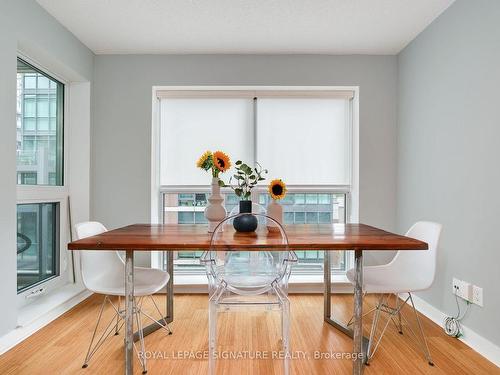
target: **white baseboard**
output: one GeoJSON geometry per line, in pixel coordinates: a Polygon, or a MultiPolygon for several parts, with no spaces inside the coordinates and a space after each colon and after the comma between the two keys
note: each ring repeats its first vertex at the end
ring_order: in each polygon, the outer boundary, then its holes
{"type": "MultiPolygon", "coordinates": [[[[466,326],[462,325],[463,335],[458,339],[474,350],[499,367],[500,367],[500,347],[485,338],[466,326]]],[[[412,295],[416,309],[425,316],[437,324],[442,327],[445,319],[448,316],[421,298],[413,294],[412,295]]]]}
{"type": "Polygon", "coordinates": [[[60,316],[82,301],[89,297],[93,293],[87,290],[83,290],[70,298],[64,301],[35,319],[23,323],[10,332],[1,337],[0,338],[0,354],[2,354],[9,350],[60,316]]]}

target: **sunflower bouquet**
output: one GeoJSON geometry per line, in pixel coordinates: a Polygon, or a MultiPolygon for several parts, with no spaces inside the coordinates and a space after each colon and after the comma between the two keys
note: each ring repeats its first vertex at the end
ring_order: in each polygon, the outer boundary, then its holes
{"type": "Polygon", "coordinates": [[[268,186],[268,190],[269,194],[273,200],[280,200],[284,198],[285,198],[287,192],[287,188],[285,183],[280,179],[275,179],[270,182],[268,186]]]}
{"type": "MultiPolygon", "coordinates": [[[[196,164],[197,167],[206,171],[211,171],[212,177],[219,178],[219,173],[223,173],[229,169],[232,165],[230,159],[228,155],[221,151],[217,151],[213,152],[207,151],[201,155],[196,164]]],[[[220,182],[222,185],[223,183],[221,180],[220,182]]]]}
{"type": "MultiPolygon", "coordinates": [[[[267,215],[274,219],[277,223],[282,224],[283,222],[283,208],[277,201],[285,198],[287,192],[287,188],[284,182],[280,179],[273,179],[268,186],[268,191],[272,201],[268,204],[267,209],[267,215]]],[[[268,222],[267,228],[269,232],[279,232],[279,227],[272,222],[268,222]]]]}

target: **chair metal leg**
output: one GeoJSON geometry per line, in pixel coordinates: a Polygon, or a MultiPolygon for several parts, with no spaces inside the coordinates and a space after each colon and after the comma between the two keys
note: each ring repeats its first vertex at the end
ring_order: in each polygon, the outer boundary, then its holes
{"type": "Polygon", "coordinates": [[[93,342],[100,322],[105,304],[107,300],[107,296],[105,296],[101,304],[101,305],[98,317],[93,333],[88,349],[82,368],[86,368],[88,367],[88,363],[90,359],[90,355],[93,342]]]}
{"type": "Polygon", "coordinates": [[[399,306],[400,300],[399,302],[399,297],[396,293],[395,297],[396,299],[396,307],[398,310],[398,325],[399,333],[402,334],[403,334],[402,321],[401,315],[401,311],[399,310],[399,306]]]}
{"type": "Polygon", "coordinates": [[[372,329],[368,349],[368,357],[367,364],[373,357],[381,342],[390,322],[393,321],[394,316],[399,314],[401,310],[407,302],[409,298],[408,298],[401,304],[396,308],[393,308],[387,305],[387,302],[390,296],[391,295],[382,296],[379,303],[377,307],[378,311],[373,323],[372,324],[372,329]],[[385,312],[389,314],[384,326],[376,342],[375,341],[376,328],[378,324],[379,318],[381,312],[385,312]],[[370,349],[373,347],[373,350],[370,349]]]}
{"type": "Polygon", "coordinates": [[[90,342],[86,357],[82,366],[82,368],[87,368],[90,360],[104,342],[110,335],[114,331],[115,327],[114,323],[115,317],[111,319],[103,331],[101,335],[93,347],[91,346],[94,342],[96,335],[102,316],[105,304],[108,302],[113,306],[112,302],[110,301],[108,296],[105,296],[100,309],[97,322],[90,342]]]}
{"type": "Polygon", "coordinates": [[[382,304],[384,299],[384,295],[381,295],[377,304],[375,308],[376,311],[373,320],[370,335],[367,351],[367,359],[366,363],[368,366],[372,355],[371,350],[375,335],[380,315],[381,309],[382,304]]]}
{"type": "Polygon", "coordinates": [[[424,354],[426,359],[431,366],[434,366],[423,328],[419,318],[418,313],[415,308],[411,293],[408,293],[408,297],[401,302],[396,294],[396,307],[390,307],[387,303],[389,296],[380,298],[376,308],[377,309],[372,326],[368,348],[368,357],[367,364],[373,357],[384,335],[390,321],[393,321],[401,335],[403,332],[403,320],[406,324],[408,329],[415,338],[417,342],[424,354]],[[419,330],[419,335],[415,332],[402,312],[403,307],[409,302],[410,301],[419,330]],[[389,316],[376,342],[375,343],[375,338],[377,327],[380,317],[381,312],[389,313],[389,316]],[[397,315],[398,323],[394,320],[397,315]]]}
{"type": "Polygon", "coordinates": [[[119,328],[120,314],[119,316],[121,302],[121,298],[122,297],[118,296],[118,302],[117,307],[118,313],[116,315],[115,335],[118,335],[120,327],[119,328]]]}
{"type": "Polygon", "coordinates": [[[419,329],[421,338],[421,342],[423,342],[423,348],[424,354],[429,364],[429,365],[434,366],[434,365],[427,342],[425,334],[417,312],[414,305],[413,299],[411,293],[408,293],[409,297],[413,310],[419,329]]]}
{"type": "MultiPolygon", "coordinates": [[[[162,327],[166,329],[169,335],[172,335],[172,332],[167,322],[162,318],[163,316],[161,312],[152,295],[149,296],[154,306],[160,317],[165,324],[162,324],[160,321],[153,319],[152,320],[162,327]]],[[[151,320],[151,317],[150,318],[151,320]]]]}
{"type": "MultiPolygon", "coordinates": [[[[108,337],[114,332],[117,334],[124,325],[125,322],[124,317],[125,311],[121,309],[121,303],[119,298],[117,307],[115,306],[108,296],[105,296],[100,308],[98,317],[82,368],[87,368],[90,360],[108,337]],[[104,329],[101,335],[95,344],[94,343],[106,303],[109,303],[115,312],[116,320],[114,316],[104,329]]],[[[143,326],[141,316],[144,316],[148,318],[171,334],[171,331],[167,323],[164,325],[142,310],[143,296],[138,301],[136,297],[133,300],[133,305],[132,314],[136,321],[141,349],[141,351],[137,350],[134,342],[133,347],[137,355],[143,369],[143,374],[147,374],[147,367],[145,354],[145,347],[143,326]]],[[[161,313],[154,299],[150,296],[156,309],[161,317],[161,313]]]]}
{"type": "MultiPolygon", "coordinates": [[[[365,317],[370,314],[376,310],[376,307],[375,307],[364,313],[363,314],[362,316],[365,317]]],[[[347,322],[346,326],[348,327],[352,325],[354,321],[354,316],[353,314],[348,322],[347,322]]]]}

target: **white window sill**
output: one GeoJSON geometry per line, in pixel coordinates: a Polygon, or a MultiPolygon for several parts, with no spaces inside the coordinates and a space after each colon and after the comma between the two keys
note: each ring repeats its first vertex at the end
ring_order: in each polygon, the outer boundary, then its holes
{"type": "Polygon", "coordinates": [[[47,294],[34,299],[30,304],[24,306],[18,310],[18,326],[0,338],[0,355],[21,342],[32,334],[40,329],[85,299],[92,294],[81,285],[77,284],[67,284],[47,294]]]}
{"type": "Polygon", "coordinates": [[[67,284],[60,287],[47,294],[36,297],[28,304],[22,307],[18,311],[18,326],[23,327],[28,325],[59,307],[86,290],[85,287],[79,284],[74,284],[67,284]]]}

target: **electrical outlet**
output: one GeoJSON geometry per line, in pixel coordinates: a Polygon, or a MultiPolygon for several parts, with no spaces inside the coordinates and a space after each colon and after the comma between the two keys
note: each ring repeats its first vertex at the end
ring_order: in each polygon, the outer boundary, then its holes
{"type": "Polygon", "coordinates": [[[473,303],[482,307],[483,305],[483,289],[480,287],[473,285],[472,290],[472,303],[473,303]]]}
{"type": "Polygon", "coordinates": [[[453,285],[453,293],[462,298],[468,301],[472,301],[472,286],[470,283],[460,280],[456,278],[453,278],[452,287],[453,285]]]}

